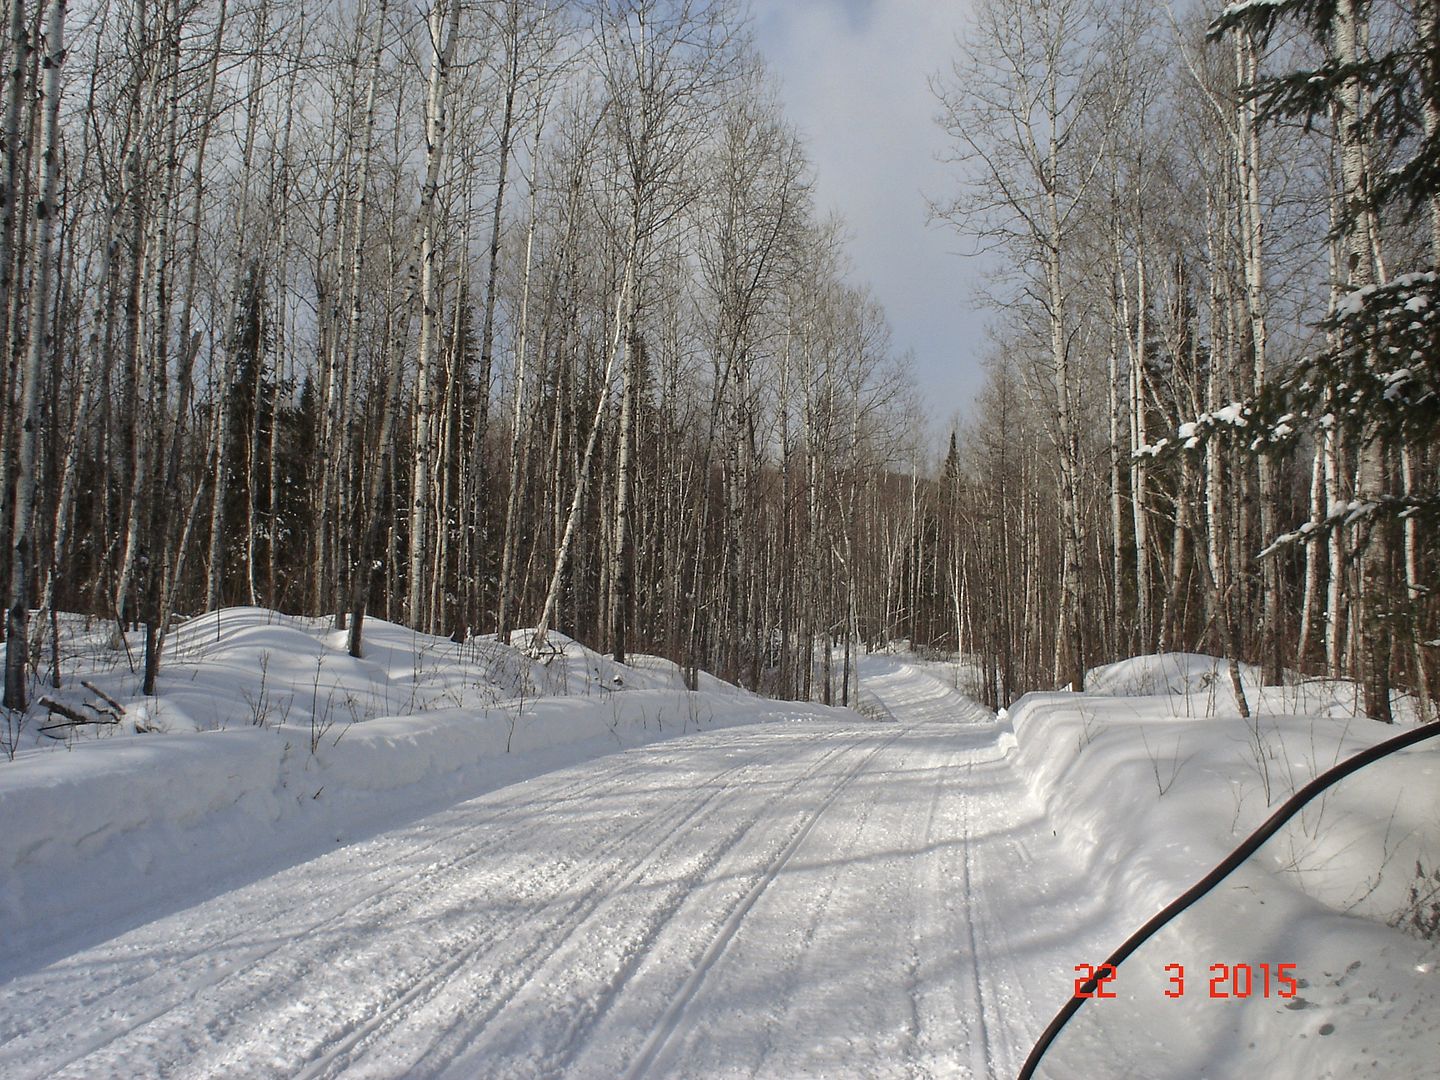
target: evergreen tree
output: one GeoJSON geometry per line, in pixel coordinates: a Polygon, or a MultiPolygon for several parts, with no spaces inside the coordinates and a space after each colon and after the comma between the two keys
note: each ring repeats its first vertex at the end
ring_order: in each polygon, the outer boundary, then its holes
{"type": "Polygon", "coordinates": [[[1252,449],[1262,452],[1332,424],[1342,426],[1358,448],[1357,493],[1352,505],[1332,509],[1327,521],[1300,534],[1311,540],[1338,526],[1354,530],[1360,565],[1360,675],[1368,714],[1389,721],[1390,638],[1402,623],[1391,580],[1391,536],[1399,519],[1419,513],[1432,518],[1440,507],[1440,490],[1392,492],[1389,460],[1395,447],[1432,438],[1440,421],[1440,351],[1436,347],[1435,305],[1440,302],[1433,228],[1430,269],[1386,280],[1379,255],[1381,220],[1390,208],[1411,215],[1440,196],[1440,157],[1436,148],[1436,87],[1433,77],[1434,19],[1429,0],[1415,5],[1422,17],[1390,47],[1372,52],[1368,46],[1368,0],[1281,0],[1277,3],[1231,5],[1211,26],[1211,37],[1231,32],[1265,41],[1283,21],[1295,22],[1314,35],[1325,50],[1320,66],[1258,77],[1246,92],[1260,103],[1261,122],[1298,117],[1308,127],[1334,117],[1342,186],[1336,233],[1345,256],[1348,291],[1327,321],[1331,345],[1261,391],[1252,407],[1201,419],[1209,429],[1232,427],[1248,433],[1252,449]],[[1377,178],[1372,175],[1373,147],[1384,140],[1405,158],[1401,167],[1377,178]]]}

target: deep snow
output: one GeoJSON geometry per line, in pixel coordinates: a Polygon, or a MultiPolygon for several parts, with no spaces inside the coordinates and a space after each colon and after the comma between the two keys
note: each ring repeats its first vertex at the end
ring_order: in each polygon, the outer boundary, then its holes
{"type": "MultiPolygon", "coordinates": [[[[1204,656],[1144,658],[1092,672],[1089,693],[1032,695],[998,719],[953,689],[955,668],[895,655],[862,658],[862,712],[764,701],[709,679],[688,694],[672,665],[647,657],[624,669],[561,638],[548,664],[489,641],[460,646],[375,623],[363,663],[321,624],[245,609],[198,619],[179,633],[158,710],[136,699],[132,677],[97,638],[75,634],[71,652],[90,657],[90,682],[127,705],[127,726],[64,748],[27,739],[0,781],[0,1076],[1013,1076],[1042,1027],[1073,991],[1077,964],[1097,963],[1132,929],[1208,869],[1299,782],[1393,730],[1356,718],[1350,687],[1314,684],[1252,692],[1253,723],[1236,716],[1223,669],[1204,656]],[[136,715],[172,733],[135,735],[136,715]]],[[[1111,1000],[1090,1001],[1057,1041],[1041,1074],[1055,1077],[1426,1076],[1440,1057],[1436,942],[1385,924],[1434,917],[1412,897],[1440,851],[1439,752],[1416,747],[1349,780],[1121,967],[1111,1000]],[[1211,998],[1210,965],[1247,965],[1255,984],[1246,1000],[1211,998]],[[1292,998],[1259,984],[1283,962],[1300,982],[1292,998]],[[1167,965],[1184,964],[1185,994],[1170,998],[1167,965]]]]}

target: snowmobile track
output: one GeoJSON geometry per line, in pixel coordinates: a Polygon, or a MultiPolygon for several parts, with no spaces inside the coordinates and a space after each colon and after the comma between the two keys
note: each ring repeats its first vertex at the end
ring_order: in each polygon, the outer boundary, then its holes
{"type": "MultiPolygon", "coordinates": [[[[469,1001],[482,1012],[455,1011],[467,1039],[472,1037],[498,1016],[534,978],[537,971],[579,933],[587,920],[607,899],[635,885],[646,871],[662,861],[661,855],[713,802],[730,790],[729,780],[756,765],[756,760],[748,760],[707,778],[703,788],[709,792],[677,819],[666,813],[647,820],[630,832],[613,837],[605,852],[624,849],[663,817],[666,834],[604,880],[592,883],[588,892],[569,905],[554,905],[543,910],[549,932],[535,934],[529,948],[517,957],[507,959],[503,984],[497,987],[491,979],[478,995],[473,987],[450,985],[453,977],[498,941],[500,932],[476,939],[394,998],[379,1002],[377,1012],[305,1066],[297,1075],[298,1080],[337,1075],[365,1046],[405,1019],[409,1010],[432,1000],[443,990],[469,1001]]],[[[442,1069],[463,1047],[434,1045],[426,1056],[427,1066],[442,1069]]],[[[841,744],[826,751],[796,783],[804,782],[817,774],[830,759],[851,749],[841,744]]],[[[736,832],[731,844],[753,826],[753,820],[736,832]]],[[[526,871],[519,871],[511,880],[525,876],[526,871]]]]}
{"type": "Polygon", "coordinates": [[[996,1077],[1018,1058],[1033,1018],[1025,994],[1054,974],[1053,958],[1025,949],[1007,921],[1015,909],[1041,910],[1033,896],[1065,896],[1075,881],[1012,766],[997,752],[1002,729],[925,668],[878,658],[864,679],[890,720],[818,719],[715,730],[607,757],[490,792],[185,905],[162,917],[0,982],[0,1075],[11,1076],[289,1077],[404,1076],[499,1080],[834,1075],[996,1077]]]}
{"type": "Polygon", "coordinates": [[[660,1061],[667,1044],[679,1026],[686,1010],[706,977],[739,931],[744,918],[802,845],[824,813],[865,767],[900,737],[897,733],[871,751],[842,777],[789,842],[765,869],[752,887],[734,908],[643,1047],[640,1055],[625,1075],[626,1080],[638,1080],[660,1061]]]}

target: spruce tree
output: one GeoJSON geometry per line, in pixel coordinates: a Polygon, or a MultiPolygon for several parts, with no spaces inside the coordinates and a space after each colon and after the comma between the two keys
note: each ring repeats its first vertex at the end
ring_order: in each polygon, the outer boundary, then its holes
{"type": "Polygon", "coordinates": [[[1332,424],[1344,428],[1358,448],[1357,498],[1348,506],[1333,509],[1323,527],[1279,538],[1316,540],[1332,528],[1351,528],[1359,540],[1361,637],[1359,677],[1370,716],[1389,721],[1390,637],[1397,627],[1398,605],[1390,582],[1391,536],[1400,518],[1417,514],[1433,518],[1440,507],[1440,491],[1392,493],[1388,460],[1392,447],[1433,438],[1440,421],[1440,353],[1436,317],[1440,291],[1435,270],[1440,220],[1434,210],[1440,186],[1435,68],[1433,3],[1420,0],[1412,33],[1399,34],[1392,46],[1373,52],[1368,48],[1368,0],[1281,0],[1275,3],[1231,5],[1211,26],[1212,37],[1234,32],[1264,43],[1284,21],[1296,23],[1315,36],[1325,51],[1320,66],[1260,76],[1245,92],[1257,102],[1260,122],[1299,118],[1308,128],[1333,116],[1341,166],[1341,199],[1335,231],[1346,255],[1348,291],[1325,322],[1331,345],[1262,389],[1247,416],[1202,419],[1202,427],[1240,427],[1253,437],[1251,448],[1263,453],[1332,424]],[[1385,280],[1378,267],[1379,224],[1389,211],[1413,218],[1425,207],[1433,212],[1430,268],[1385,280]],[[1371,174],[1372,147],[1387,142],[1403,163],[1380,176],[1371,174]]]}

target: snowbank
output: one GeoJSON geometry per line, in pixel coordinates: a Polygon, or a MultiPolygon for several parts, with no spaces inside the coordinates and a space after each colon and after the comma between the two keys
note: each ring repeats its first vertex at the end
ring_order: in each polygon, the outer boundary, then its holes
{"type": "MultiPolygon", "coordinates": [[[[1274,1076],[1410,1076],[1434,1046],[1433,1018],[1440,1013],[1440,983],[1434,973],[1440,927],[1440,747],[1424,743],[1362,770],[1314,802],[1234,874],[1126,962],[1115,983],[1121,1002],[1092,1002],[1057,1044],[1053,1076],[1101,1053],[1116,1064],[1116,1075],[1232,1076],[1267,1067],[1274,1076]],[[1244,965],[1257,982],[1242,1000],[1214,965],[1244,965]],[[1294,997],[1280,997],[1276,968],[1293,963],[1301,982],[1294,997]],[[1178,1001],[1165,967],[1182,965],[1190,984],[1178,1001]]],[[[1355,717],[1353,689],[1331,683],[1260,690],[1253,671],[1244,672],[1254,717],[1246,721],[1236,711],[1221,660],[1174,654],[1126,661],[1090,673],[1085,694],[1031,694],[1018,701],[1008,716],[1017,742],[1016,762],[1060,838],[1085,862],[1091,888],[1137,927],[1207,872],[1300,786],[1332,764],[1396,733],[1396,728],[1355,717]]]]}
{"type": "MultiPolygon", "coordinates": [[[[365,660],[345,656],[343,636],[316,622],[239,608],[188,622],[174,637],[158,699],[139,699],[130,671],[95,663],[85,679],[123,704],[127,724],[99,729],[106,736],[53,741],[30,731],[14,762],[0,764],[0,962],[61,938],[71,947],[95,928],[127,925],[163,912],[171,895],[189,899],[447,804],[607,753],[724,726],[843,715],[840,711],[761,699],[705,675],[702,693],[688,693],[674,664],[640,656],[635,667],[620,666],[556,634],[550,663],[532,660],[517,648],[484,641],[460,646],[379,622],[368,623],[365,660]],[[137,734],[136,723],[158,729],[167,734],[137,734]]],[[[76,704],[95,697],[77,682],[64,696],[76,704]]]]}
{"type": "MultiPolygon", "coordinates": [[[[1087,693],[1113,696],[1208,695],[1213,692],[1223,692],[1227,703],[1231,702],[1228,666],[1222,659],[1194,653],[1166,653],[1136,657],[1092,669],[1085,675],[1087,693]]],[[[1259,669],[1241,664],[1242,683],[1248,693],[1260,686],[1259,669]]]]}

